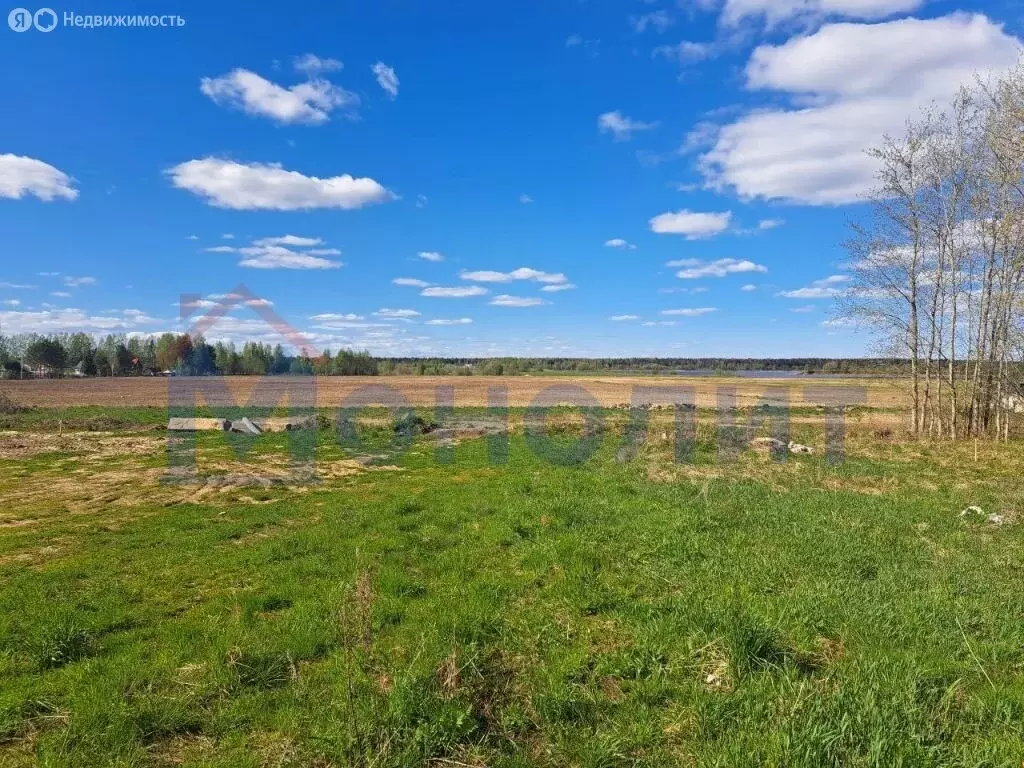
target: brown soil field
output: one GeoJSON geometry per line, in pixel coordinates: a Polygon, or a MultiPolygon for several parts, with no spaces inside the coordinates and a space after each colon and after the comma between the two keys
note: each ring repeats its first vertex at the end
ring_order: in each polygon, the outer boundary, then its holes
{"type": "MultiPolygon", "coordinates": [[[[903,409],[908,401],[898,381],[862,378],[838,379],[781,379],[587,376],[451,377],[410,376],[354,377],[316,377],[315,382],[318,407],[338,407],[363,386],[390,387],[412,406],[436,406],[440,389],[452,387],[455,407],[487,406],[489,390],[506,390],[508,406],[550,405],[573,401],[563,393],[567,386],[579,387],[602,406],[611,407],[630,403],[634,396],[644,400],[643,388],[690,388],[699,407],[715,408],[721,395],[733,389],[738,407],[755,406],[766,399],[776,403],[787,398],[792,407],[835,403],[860,404],[874,408],[903,409]]],[[[0,381],[0,389],[19,404],[46,407],[83,406],[166,406],[170,380],[161,378],[99,378],[54,380],[0,381]]],[[[237,403],[244,406],[259,377],[234,376],[225,379],[237,403]]],[[[288,387],[288,378],[268,378],[271,395],[288,387]]],[[[648,402],[668,404],[663,395],[648,398],[648,402]]]]}

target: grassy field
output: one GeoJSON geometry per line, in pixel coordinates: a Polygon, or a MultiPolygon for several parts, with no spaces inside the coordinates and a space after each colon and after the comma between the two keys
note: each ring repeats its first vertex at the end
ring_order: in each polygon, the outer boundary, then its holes
{"type": "MultiPolygon", "coordinates": [[[[669,413],[654,412],[648,441],[631,460],[622,454],[624,412],[608,411],[596,454],[582,465],[558,465],[532,451],[514,409],[506,463],[494,463],[494,437],[466,434],[438,449],[435,435],[417,436],[404,452],[388,452],[391,430],[381,417],[367,419],[363,450],[343,451],[327,425],[318,433],[314,484],[290,485],[284,435],[261,436],[242,457],[228,435],[202,435],[196,453],[201,483],[166,483],[165,410],[137,403],[132,407],[42,407],[0,419],[0,642],[0,765],[117,766],[629,766],[1020,766],[1024,760],[1024,532],[1017,522],[1024,482],[1020,445],[911,444],[890,416],[869,412],[850,420],[845,463],[825,461],[820,417],[813,408],[792,417],[793,437],[820,450],[780,462],[750,451],[720,457],[709,413],[701,411],[692,463],[674,462],[669,413]]],[[[579,421],[562,412],[549,421],[558,446],[575,440],[579,421]]]]}

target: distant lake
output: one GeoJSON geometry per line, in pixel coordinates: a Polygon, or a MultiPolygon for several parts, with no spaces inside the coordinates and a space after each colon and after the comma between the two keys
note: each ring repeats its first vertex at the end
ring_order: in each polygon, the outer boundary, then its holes
{"type": "Polygon", "coordinates": [[[696,370],[677,370],[670,372],[674,375],[686,377],[747,378],[783,379],[836,379],[859,378],[893,378],[898,375],[892,374],[815,373],[808,374],[802,371],[792,370],[741,370],[729,371],[706,369],[698,369],[696,370]]]}

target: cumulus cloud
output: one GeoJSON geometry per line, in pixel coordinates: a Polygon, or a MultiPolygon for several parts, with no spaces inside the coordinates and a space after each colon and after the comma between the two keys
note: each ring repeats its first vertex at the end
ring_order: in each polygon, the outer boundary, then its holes
{"type": "Polygon", "coordinates": [[[634,29],[638,33],[644,33],[649,27],[660,33],[663,32],[675,22],[673,18],[666,10],[658,10],[652,12],[630,18],[630,22],[634,29]]]}
{"type": "Polygon", "coordinates": [[[542,305],[546,303],[543,299],[528,297],[520,297],[503,294],[495,297],[489,302],[491,305],[505,307],[532,307],[542,305]]]}
{"type": "Polygon", "coordinates": [[[946,102],[959,86],[976,75],[1002,70],[1016,63],[1021,43],[983,15],[957,13],[935,19],[902,19],[877,24],[831,23],[808,35],[795,37],[778,46],[762,45],[753,52],[745,70],[746,88],[789,94],[792,106],[755,110],[718,129],[712,148],[700,158],[699,166],[711,187],[734,190],[742,198],[776,199],[809,204],[832,205],[858,201],[872,186],[877,165],[863,150],[879,143],[884,134],[899,135],[909,115],[933,101],[946,102]]]}
{"type": "Polygon", "coordinates": [[[446,298],[464,298],[483,295],[488,293],[487,289],[479,286],[459,286],[453,287],[434,286],[428,287],[421,291],[420,295],[425,297],[446,298]]]}
{"type": "Polygon", "coordinates": [[[619,322],[630,321],[634,321],[640,319],[639,316],[630,314],[624,314],[620,315],[616,315],[609,318],[612,321],[619,322]]]}
{"type": "Polygon", "coordinates": [[[716,53],[716,46],[711,43],[688,41],[684,40],[676,44],[659,46],[654,49],[653,54],[683,64],[687,64],[705,60],[713,57],[716,53]]]}
{"type": "Polygon", "coordinates": [[[322,58],[310,53],[293,58],[293,66],[296,71],[306,74],[308,76],[313,76],[322,72],[339,71],[343,68],[343,63],[337,59],[329,58],[322,58]]]}
{"type": "Polygon", "coordinates": [[[763,231],[773,229],[781,226],[785,223],[784,220],[778,219],[765,219],[758,222],[758,229],[763,231]]]}
{"type": "Polygon", "coordinates": [[[108,332],[127,331],[160,322],[138,309],[117,310],[98,315],[91,315],[80,309],[70,308],[38,311],[0,311],[0,320],[6,333],[12,334],[25,333],[38,333],[43,334],[71,332],[108,332]]]}
{"type": "Polygon", "coordinates": [[[0,282],[0,288],[6,289],[17,290],[23,290],[34,289],[38,286],[27,284],[22,284],[7,282],[0,282]]]}
{"type": "Polygon", "coordinates": [[[703,308],[689,308],[662,310],[659,314],[666,316],[698,317],[718,311],[716,308],[701,307],[703,308]]]}
{"type": "Polygon", "coordinates": [[[91,286],[97,284],[97,278],[90,276],[83,276],[79,277],[69,276],[64,277],[64,284],[69,287],[76,288],[83,286],[91,286]]]}
{"type": "Polygon", "coordinates": [[[835,16],[864,20],[877,20],[897,14],[907,13],[915,10],[924,4],[924,0],[726,0],[721,19],[724,25],[735,25],[750,17],[761,17],[768,26],[774,26],[782,22],[796,17],[835,16]]]}
{"type": "Polygon", "coordinates": [[[604,245],[606,247],[622,249],[635,250],[637,246],[620,238],[614,238],[605,242],[604,245]]]}
{"type": "Polygon", "coordinates": [[[440,262],[444,261],[444,257],[441,253],[434,251],[420,251],[417,255],[420,259],[431,262],[440,262]]]}
{"type": "Polygon", "coordinates": [[[504,272],[487,270],[471,271],[464,271],[460,273],[461,279],[476,282],[491,282],[502,283],[520,280],[524,280],[552,284],[563,284],[567,282],[566,275],[559,273],[549,273],[525,267],[521,267],[510,272],[504,272]]]}
{"type": "Polygon", "coordinates": [[[287,234],[283,236],[262,238],[253,242],[258,246],[275,246],[298,247],[312,247],[321,245],[325,242],[320,238],[316,238],[304,237],[287,234]]]}
{"type": "Polygon", "coordinates": [[[372,178],[355,178],[348,174],[326,178],[319,178],[284,169],[280,164],[243,163],[208,157],[182,163],[169,169],[167,173],[175,187],[187,190],[202,197],[212,206],[242,210],[306,210],[320,208],[348,210],[393,199],[393,194],[372,178]]]}
{"type": "Polygon", "coordinates": [[[309,319],[319,322],[331,322],[335,321],[350,322],[356,322],[364,320],[364,316],[359,315],[352,313],[322,313],[313,316],[309,319]]]}
{"type": "Polygon", "coordinates": [[[559,292],[576,289],[577,285],[570,283],[564,283],[560,284],[554,284],[546,285],[541,288],[541,291],[546,292],[559,292]]]}
{"type": "Polygon", "coordinates": [[[842,285],[850,281],[850,277],[846,275],[834,275],[815,281],[810,285],[799,289],[788,291],[783,291],[778,294],[782,297],[796,299],[825,299],[834,297],[844,293],[842,285]]]}
{"type": "Polygon", "coordinates": [[[270,81],[253,72],[239,68],[225,75],[212,78],[201,78],[200,91],[220,106],[239,109],[251,115],[267,117],[281,124],[321,124],[330,120],[330,113],[337,109],[352,109],[360,102],[357,96],[323,79],[315,79],[286,88],[270,81]]]}
{"type": "Polygon", "coordinates": [[[529,195],[524,193],[520,195],[519,200],[520,204],[531,204],[534,202],[533,198],[529,195]]]}
{"type": "Polygon", "coordinates": [[[410,309],[397,309],[383,308],[373,313],[377,316],[388,318],[403,319],[407,319],[419,316],[420,314],[418,311],[410,309]]]}
{"type": "Polygon", "coordinates": [[[58,198],[69,200],[77,199],[79,192],[73,185],[73,181],[68,175],[49,164],[37,159],[11,154],[0,154],[0,198],[20,199],[29,194],[48,203],[58,198]]]}
{"type": "Polygon", "coordinates": [[[414,278],[408,278],[400,277],[392,279],[392,283],[399,286],[414,287],[425,288],[431,285],[429,282],[414,278]]]}
{"type": "Polygon", "coordinates": [[[392,99],[396,98],[399,92],[399,87],[400,83],[394,69],[386,65],[382,62],[377,62],[371,68],[376,78],[378,85],[389,94],[392,99]]]}
{"type": "Polygon", "coordinates": [[[696,240],[712,237],[723,232],[728,229],[732,218],[732,212],[695,212],[685,209],[679,211],[662,213],[650,219],[649,224],[651,231],[660,234],[678,234],[683,235],[689,240],[696,240]]]}
{"type": "Polygon", "coordinates": [[[344,265],[340,262],[331,260],[308,253],[302,253],[280,246],[255,245],[237,250],[244,257],[239,262],[239,266],[258,269],[336,269],[344,265]]]}
{"type": "Polygon", "coordinates": [[[684,267],[675,274],[679,279],[699,279],[711,277],[721,278],[734,273],[768,272],[767,267],[748,260],[740,260],[729,258],[725,258],[710,262],[694,259],[677,260],[668,262],[665,266],[674,267],[684,267]]]}
{"type": "Polygon", "coordinates": [[[444,326],[473,324],[472,318],[458,318],[456,319],[434,319],[427,321],[426,325],[444,326]]]}
{"type": "Polygon", "coordinates": [[[598,118],[598,126],[601,133],[612,133],[615,141],[628,141],[634,132],[654,129],[658,126],[658,122],[647,123],[624,116],[620,111],[616,110],[611,112],[603,113],[598,118]]]}
{"type": "Polygon", "coordinates": [[[744,292],[752,292],[757,290],[757,286],[754,284],[746,284],[741,286],[740,290],[744,292]]]}

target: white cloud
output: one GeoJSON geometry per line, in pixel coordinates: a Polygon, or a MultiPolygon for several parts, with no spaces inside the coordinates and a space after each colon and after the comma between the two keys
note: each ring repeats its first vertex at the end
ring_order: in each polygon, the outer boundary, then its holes
{"type": "Polygon", "coordinates": [[[392,99],[396,98],[399,92],[399,87],[400,83],[394,69],[381,62],[377,62],[371,68],[376,78],[378,85],[389,94],[392,99]]]}
{"type": "Polygon", "coordinates": [[[559,273],[549,273],[525,267],[521,267],[510,272],[503,272],[487,270],[473,271],[464,271],[460,273],[460,279],[477,282],[493,282],[502,283],[520,280],[524,280],[552,284],[562,284],[567,282],[566,275],[559,273]]]}
{"type": "Polygon", "coordinates": [[[54,297],[61,298],[69,298],[73,295],[71,293],[63,291],[52,291],[49,295],[54,297]]]}
{"type": "Polygon", "coordinates": [[[197,235],[191,234],[193,235],[189,235],[184,239],[192,241],[196,241],[200,239],[197,235]]]}
{"type": "Polygon", "coordinates": [[[38,286],[27,284],[20,284],[8,282],[0,282],[0,288],[6,289],[17,290],[23,290],[34,289],[38,286]]]}
{"type": "Polygon", "coordinates": [[[268,246],[255,245],[237,250],[244,258],[239,261],[239,266],[260,269],[334,269],[343,266],[341,262],[329,260],[324,258],[294,251],[281,246],[268,246]]]}
{"type": "Polygon", "coordinates": [[[238,251],[237,247],[231,246],[222,245],[220,246],[209,247],[204,249],[205,252],[214,253],[233,253],[238,251]]]}
{"type": "Polygon", "coordinates": [[[619,238],[615,238],[609,240],[604,243],[605,247],[635,250],[637,246],[626,241],[626,240],[619,238]]]}
{"type": "Polygon", "coordinates": [[[529,195],[524,193],[520,195],[519,200],[520,204],[531,204],[534,202],[533,198],[529,195]]]}
{"type": "Polygon", "coordinates": [[[684,209],[679,211],[662,213],[650,219],[649,223],[651,231],[660,234],[680,234],[691,240],[701,239],[711,237],[721,233],[728,229],[732,218],[732,211],[717,213],[695,212],[684,209]]]}
{"type": "Polygon", "coordinates": [[[659,33],[663,32],[675,22],[672,16],[666,10],[658,10],[638,17],[631,17],[630,22],[634,29],[638,33],[644,33],[649,27],[654,29],[659,33]]]}
{"type": "Polygon", "coordinates": [[[221,239],[231,240],[235,239],[235,235],[230,233],[225,233],[221,235],[221,239]]]}
{"type": "Polygon", "coordinates": [[[676,321],[646,321],[641,324],[646,327],[663,326],[674,326],[677,324],[676,321]]]}
{"type": "Polygon", "coordinates": [[[2,302],[4,305],[12,307],[17,307],[21,305],[21,301],[16,299],[7,299],[2,302]]]}
{"type": "Polygon", "coordinates": [[[426,252],[419,252],[417,255],[420,259],[431,262],[443,262],[445,257],[439,252],[428,251],[426,252]]]}
{"type": "Polygon", "coordinates": [[[343,252],[336,248],[314,248],[307,251],[308,254],[316,256],[339,256],[343,252]]]}
{"type": "Polygon", "coordinates": [[[638,121],[623,115],[620,111],[616,110],[602,114],[598,118],[598,125],[601,133],[612,133],[615,141],[628,141],[634,132],[654,129],[658,126],[658,122],[648,123],[638,121]]]}
{"type": "Polygon", "coordinates": [[[609,318],[612,321],[620,322],[627,321],[634,321],[640,319],[639,316],[630,314],[624,314],[620,315],[616,315],[609,318]]]}
{"type": "Polygon", "coordinates": [[[343,63],[337,59],[329,58],[322,58],[310,53],[293,58],[293,66],[295,70],[303,73],[308,76],[312,76],[322,72],[339,71],[343,68],[343,63]]]}
{"type": "Polygon", "coordinates": [[[793,105],[756,110],[721,128],[710,151],[701,157],[699,165],[709,184],[719,189],[732,189],[743,198],[777,199],[809,204],[832,205],[856,202],[873,186],[876,163],[864,150],[879,143],[884,134],[900,135],[908,118],[926,104],[946,102],[960,85],[981,74],[1002,70],[1016,63],[1020,42],[983,15],[956,14],[925,20],[910,18],[875,24],[829,24],[810,35],[795,37],[780,46],[761,45],[753,52],[746,68],[747,89],[789,93],[793,105]]]}
{"type": "Polygon", "coordinates": [[[394,195],[372,178],[354,178],[348,174],[327,178],[312,177],[282,168],[280,164],[241,163],[208,157],[200,160],[192,160],[173,167],[167,171],[174,186],[194,193],[206,199],[209,204],[217,207],[241,210],[304,210],[320,208],[354,209],[392,199],[394,195]]]}
{"type": "Polygon", "coordinates": [[[667,316],[698,317],[718,311],[717,308],[711,308],[706,307],[702,308],[690,308],[678,309],[662,310],[659,314],[667,316]]]}
{"type": "Polygon", "coordinates": [[[414,278],[403,278],[394,278],[392,281],[393,284],[401,286],[425,288],[431,285],[429,282],[414,278]]]}
{"type": "Polygon", "coordinates": [[[312,247],[324,244],[323,240],[319,238],[314,238],[304,237],[287,234],[283,236],[264,238],[254,241],[254,245],[261,246],[312,247]]]}
{"type": "Polygon", "coordinates": [[[352,322],[356,322],[364,320],[364,316],[359,315],[352,313],[341,314],[337,313],[323,313],[310,317],[311,320],[319,322],[331,322],[335,321],[352,322]]]}
{"type": "Polygon", "coordinates": [[[711,58],[715,55],[716,51],[714,44],[684,40],[677,44],[671,45],[664,45],[656,47],[652,53],[656,56],[662,56],[668,59],[684,64],[696,62],[711,58]]]}
{"type": "Polygon", "coordinates": [[[407,319],[421,315],[418,311],[410,309],[395,309],[383,308],[373,313],[374,315],[387,318],[407,319]]]}
{"type": "Polygon", "coordinates": [[[477,286],[461,286],[453,287],[434,286],[425,288],[421,291],[420,295],[425,297],[446,298],[464,298],[483,295],[488,293],[487,289],[477,286]]]}
{"type": "Polygon", "coordinates": [[[91,316],[81,309],[71,308],[40,311],[0,311],[0,321],[6,334],[37,333],[42,334],[72,332],[106,332],[125,331],[160,322],[138,310],[115,310],[109,313],[91,316]]]}
{"type": "Polygon", "coordinates": [[[351,109],[358,105],[359,100],[357,96],[323,79],[315,79],[286,88],[269,81],[250,71],[238,68],[223,76],[212,78],[201,78],[200,91],[218,105],[244,110],[249,115],[267,117],[282,124],[302,123],[315,125],[327,122],[332,111],[341,108],[351,109]]]}
{"type": "Polygon", "coordinates": [[[444,326],[473,324],[472,318],[458,318],[456,319],[434,319],[427,321],[426,325],[444,326]]]}
{"type": "Polygon", "coordinates": [[[69,287],[76,288],[83,286],[89,286],[98,284],[96,278],[89,276],[76,277],[70,276],[64,277],[64,284],[69,287]]]}
{"type": "Polygon", "coordinates": [[[785,223],[784,220],[778,219],[765,219],[758,222],[758,230],[770,230],[781,226],[785,223]]]}
{"type": "Polygon", "coordinates": [[[489,302],[491,305],[505,307],[530,307],[542,305],[546,303],[544,300],[537,298],[512,296],[507,294],[503,294],[495,297],[489,302]]]}
{"type": "Polygon", "coordinates": [[[741,291],[746,292],[752,292],[757,290],[757,286],[753,284],[744,284],[740,289],[741,291]]]}
{"type": "Polygon", "coordinates": [[[32,195],[48,203],[56,198],[71,200],[77,199],[79,192],[73,186],[73,181],[68,175],[43,161],[28,157],[11,154],[0,154],[0,198],[20,199],[27,195],[32,195]]]}
{"type": "Polygon", "coordinates": [[[769,27],[795,17],[807,17],[840,16],[852,19],[877,20],[893,15],[911,12],[923,5],[925,0],[726,0],[721,19],[723,24],[735,25],[749,17],[763,17],[769,27]]]}
{"type": "Polygon", "coordinates": [[[699,279],[711,277],[720,278],[730,274],[758,272],[763,273],[768,271],[766,267],[747,260],[740,260],[728,258],[707,262],[695,259],[687,259],[668,262],[665,266],[674,267],[684,267],[675,275],[681,279],[699,279]]]}
{"type": "Polygon", "coordinates": [[[842,275],[834,275],[815,281],[809,286],[790,291],[784,291],[777,294],[783,297],[797,299],[823,299],[835,297],[843,293],[843,289],[838,287],[851,280],[850,276],[842,275]]]}
{"type": "Polygon", "coordinates": [[[809,313],[814,312],[816,308],[812,305],[807,305],[799,307],[791,308],[789,311],[796,313],[809,313]]]}
{"type": "Polygon", "coordinates": [[[576,289],[578,287],[574,284],[568,283],[563,283],[561,284],[554,284],[546,285],[540,289],[545,292],[559,292],[576,289]]]}

